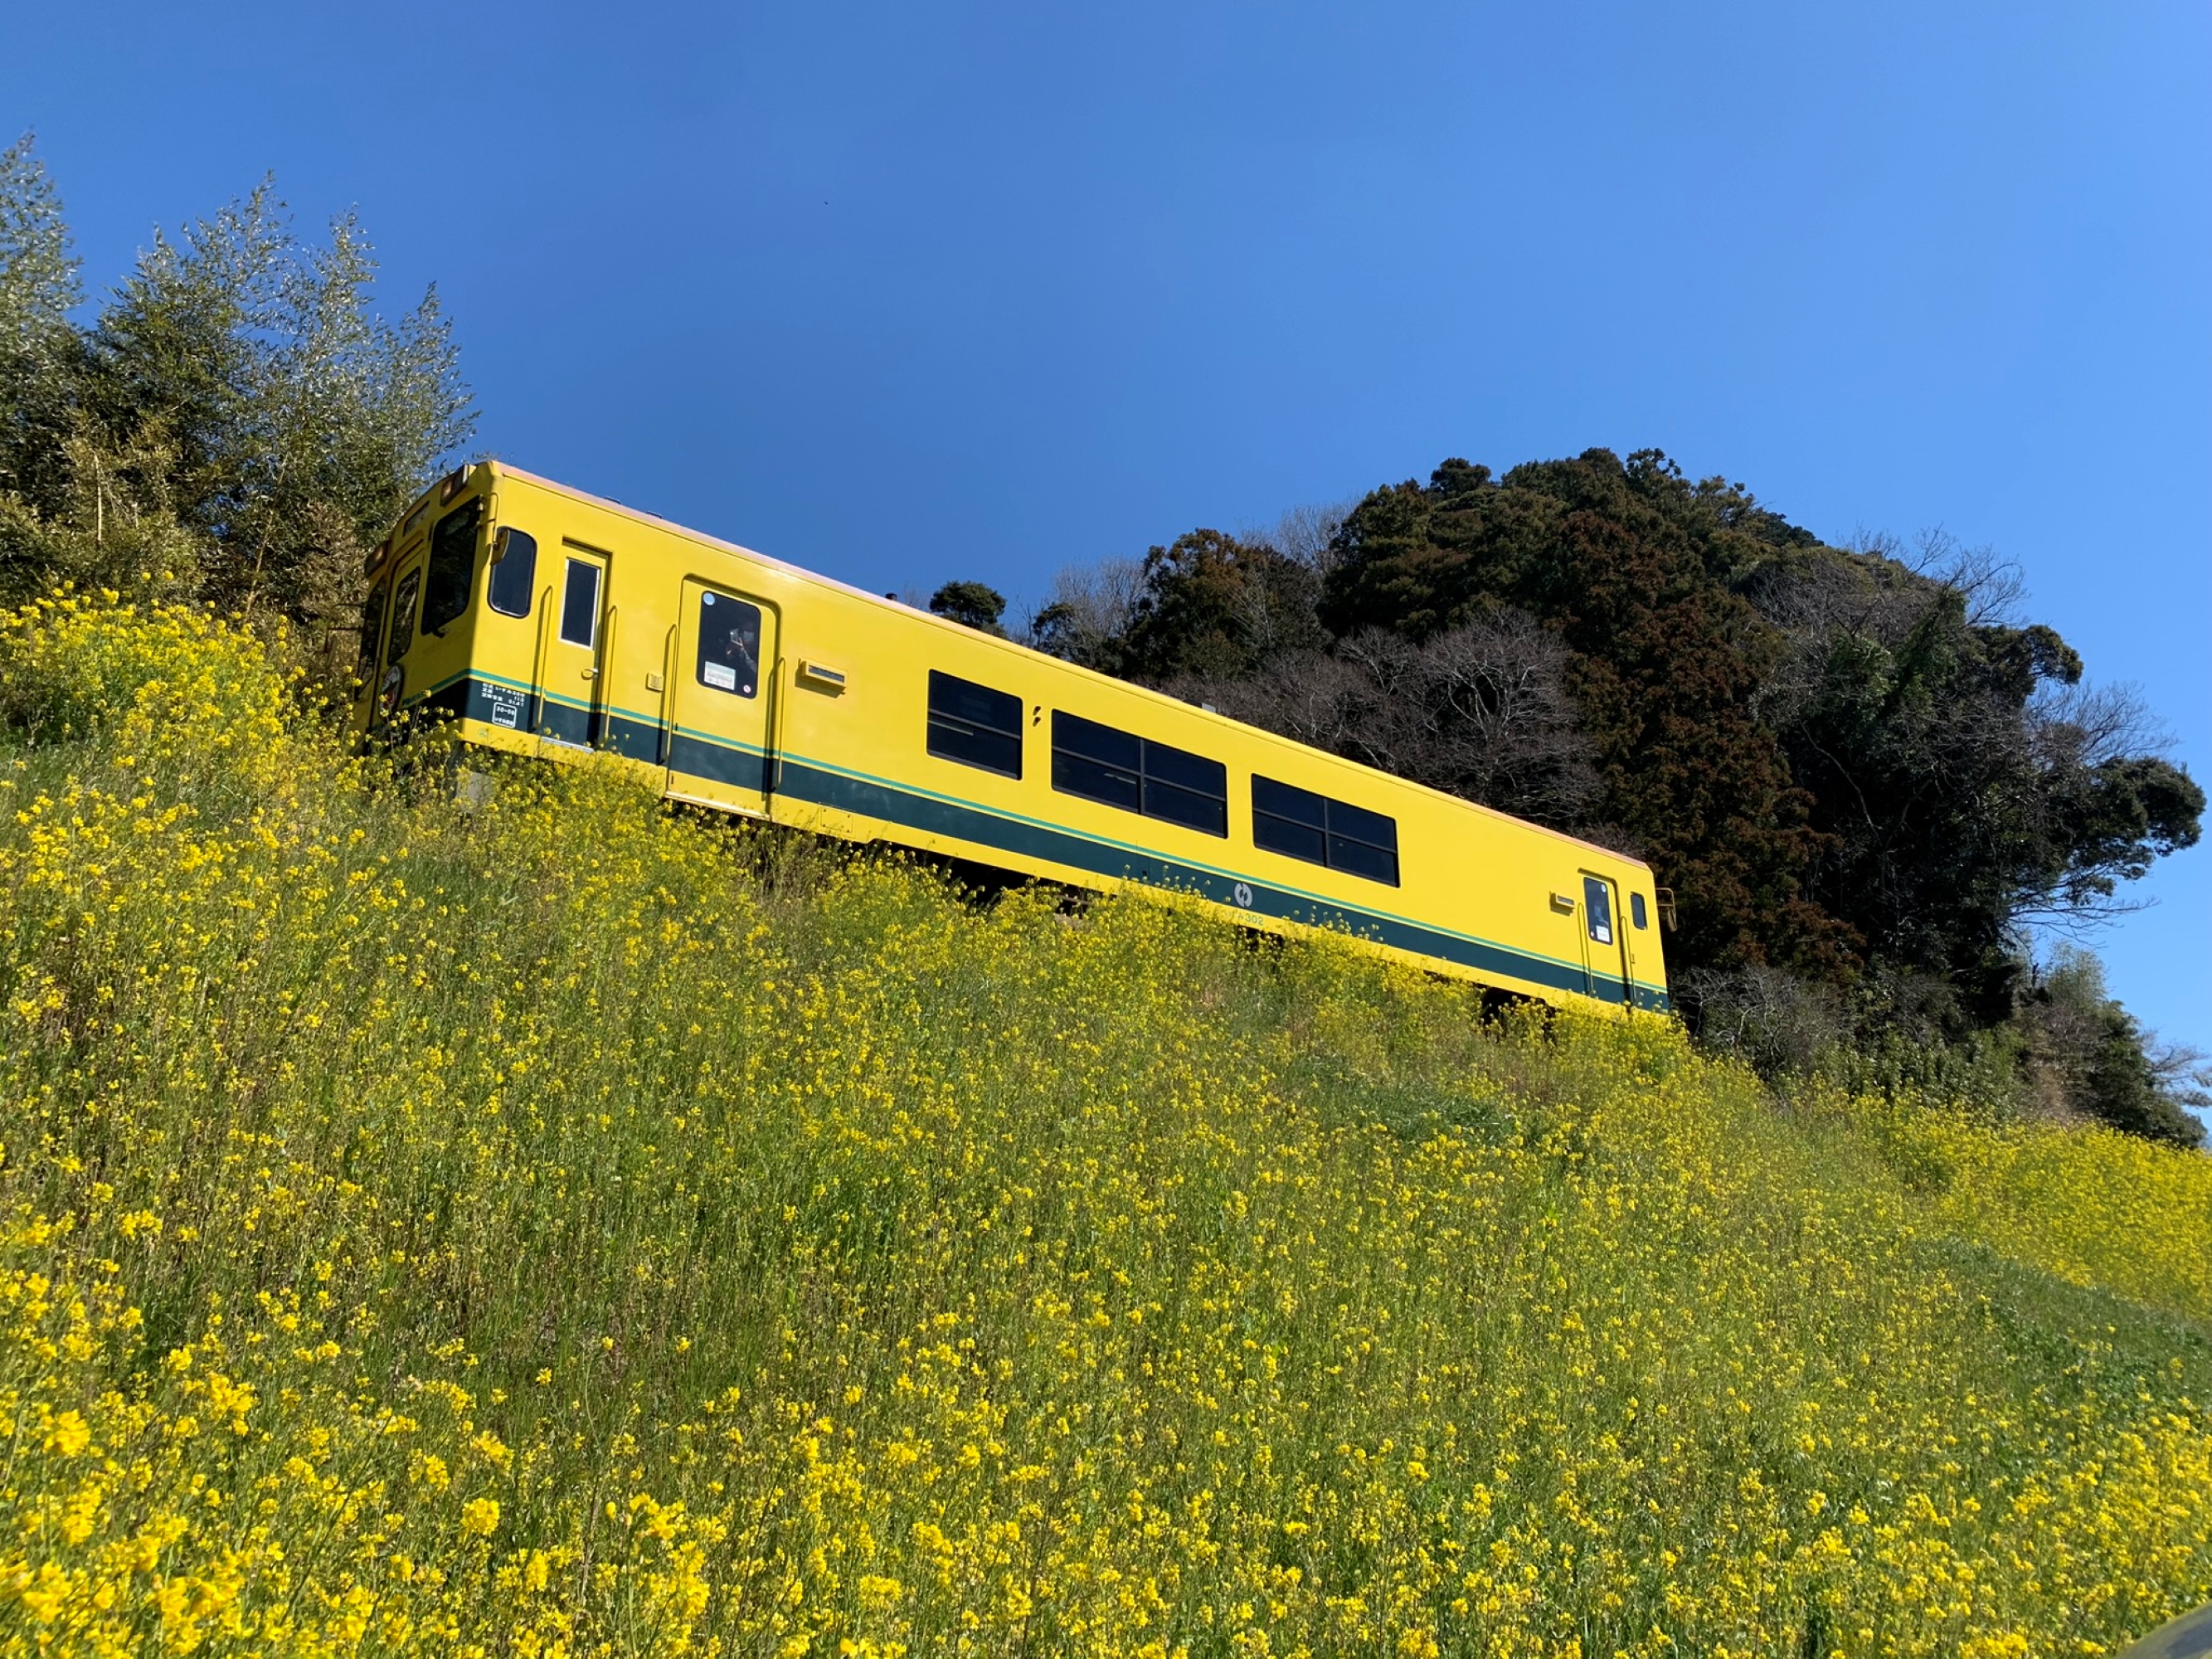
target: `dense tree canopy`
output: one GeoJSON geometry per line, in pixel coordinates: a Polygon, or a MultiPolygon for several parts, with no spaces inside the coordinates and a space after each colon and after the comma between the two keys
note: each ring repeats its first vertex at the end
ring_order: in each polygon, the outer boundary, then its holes
{"type": "Polygon", "coordinates": [[[1655,452],[1619,460],[1598,450],[1569,461],[1529,465],[1496,479],[1486,468],[1447,461],[1425,487],[1411,482],[1369,495],[1343,524],[1321,615],[1337,635],[1376,627],[1418,637],[1509,607],[1535,617],[1567,646],[1565,677],[1604,785],[1589,818],[1617,830],[1658,869],[1682,901],[1681,954],[1694,962],[1778,962],[1820,979],[1845,972],[1861,941],[1848,925],[1806,899],[1803,878],[1822,847],[1809,822],[1813,800],[1795,785],[1778,737],[1758,719],[1757,702],[1778,649],[1735,582],[1777,550],[1811,542],[1735,489],[1689,485],[1655,452]]]}
{"type": "Polygon", "coordinates": [[[1788,751],[1794,775],[1812,795],[1824,850],[1808,875],[1808,891],[1831,913],[1847,919],[1877,956],[1934,976],[1952,988],[1975,1024],[2004,1018],[2018,988],[2017,924],[2037,917],[2093,917],[2158,856],[2195,842],[2204,797],[2185,774],[2148,747],[2155,738],[2129,700],[2081,691],[2082,662],[2051,629],[1974,616],[1969,580],[1930,579],[1881,554],[1821,550],[1791,568],[1762,573],[1753,590],[1765,616],[1789,641],[1785,666],[1773,678],[1764,714],[1788,751]]]}
{"type": "Polygon", "coordinates": [[[1313,569],[1264,543],[1243,540],[1215,530],[1200,529],[1147,551],[1140,592],[1118,641],[1121,672],[1154,682],[1185,673],[1230,679],[1249,674],[1265,662],[1285,652],[1320,645],[1325,637],[1316,617],[1317,586],[1313,569]]]}

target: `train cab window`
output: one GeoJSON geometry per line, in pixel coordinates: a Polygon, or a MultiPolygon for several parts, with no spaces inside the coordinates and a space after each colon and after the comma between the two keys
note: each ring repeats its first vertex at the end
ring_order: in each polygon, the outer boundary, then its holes
{"type": "Polygon", "coordinates": [[[599,606],[600,566],[592,562],[571,557],[568,560],[559,635],[562,642],[590,649],[595,646],[599,606]]]}
{"type": "Polygon", "coordinates": [[[498,533],[490,568],[488,597],[492,611],[513,617],[527,617],[532,605],[537,545],[534,537],[520,531],[504,527],[498,533]]]}
{"type": "Polygon", "coordinates": [[[1256,775],[1252,779],[1255,846],[1387,884],[1399,885],[1399,865],[1395,818],[1256,775]]]}
{"type": "Polygon", "coordinates": [[[385,660],[387,666],[398,663],[406,653],[412,641],[415,611],[422,579],[422,568],[419,565],[406,573],[400,580],[393,605],[385,660]]]}
{"type": "Polygon", "coordinates": [[[1645,896],[1641,892],[1632,892],[1630,896],[1631,917],[1633,927],[1639,931],[1648,927],[1648,917],[1645,896]]]}
{"type": "Polygon", "coordinates": [[[727,595],[708,592],[700,597],[696,678],[704,685],[748,699],[757,695],[763,616],[758,607],[727,595]]]}
{"type": "Polygon", "coordinates": [[[1056,790],[1218,836],[1226,836],[1226,768],[1222,763],[1055,709],[1053,718],[1052,784],[1056,790]]]}
{"type": "Polygon", "coordinates": [[[1610,885],[1601,878],[1585,876],[1584,882],[1586,925],[1589,939],[1595,942],[1610,945],[1615,942],[1610,885]]]}
{"type": "Polygon", "coordinates": [[[361,617],[359,659],[358,671],[363,681],[371,678],[377,665],[385,602],[388,593],[386,582],[379,581],[372,589],[363,604],[361,617]]]}
{"type": "Polygon", "coordinates": [[[426,635],[439,633],[466,612],[470,599],[477,536],[483,518],[483,502],[479,496],[440,520],[432,532],[421,627],[426,635]]]}
{"type": "Polygon", "coordinates": [[[930,755],[1018,779],[1022,775],[1024,707],[1019,697],[933,669],[928,677],[926,748],[930,755]]]}

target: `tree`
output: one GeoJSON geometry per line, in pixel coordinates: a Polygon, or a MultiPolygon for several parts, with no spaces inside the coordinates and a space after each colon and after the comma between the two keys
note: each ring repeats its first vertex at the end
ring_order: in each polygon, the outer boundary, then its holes
{"type": "Polygon", "coordinates": [[[0,349],[14,354],[67,331],[67,313],[81,300],[80,263],[74,256],[58,195],[35,152],[34,135],[26,133],[0,154],[0,349]]]}
{"type": "Polygon", "coordinates": [[[933,613],[997,637],[1007,637],[1000,621],[1007,602],[998,592],[981,583],[974,581],[955,581],[941,586],[928,601],[928,609],[933,613]]]}
{"type": "Polygon", "coordinates": [[[210,601],[248,611],[267,605],[320,631],[340,628],[354,600],[362,556],[473,429],[469,397],[434,289],[397,323],[375,316],[368,307],[376,267],[371,246],[350,212],[332,220],[326,246],[302,244],[266,181],[244,199],[155,244],[102,313],[88,343],[86,402],[106,433],[125,435],[156,422],[175,447],[173,491],[186,519],[210,544],[204,588],[210,601]]]}
{"type": "Polygon", "coordinates": [[[1056,574],[1048,602],[1034,615],[1026,631],[1027,643],[1048,654],[1104,672],[1115,672],[1121,660],[1121,642],[1145,583],[1142,562],[1129,559],[1108,559],[1093,567],[1066,567],[1056,574]]]}
{"type": "Polygon", "coordinates": [[[173,239],[161,234],[86,330],[69,319],[80,292],[58,200],[26,138],[0,155],[0,586],[16,596],[57,580],[155,585],[248,614],[287,615],[325,648],[352,623],[363,555],[465,441],[473,425],[453,341],[433,292],[395,322],[372,312],[374,255],[354,215],[338,216],[320,245],[300,240],[269,184],[173,239]]]}
{"type": "Polygon", "coordinates": [[[167,484],[173,457],[156,427],[142,430],[136,441],[118,449],[106,445],[78,419],[53,443],[52,477],[43,481],[43,506],[14,492],[0,491],[0,602],[25,599],[59,581],[84,588],[107,587],[150,599],[191,599],[199,590],[203,542],[178,519],[167,484]]]}
{"type": "Polygon", "coordinates": [[[1180,537],[1171,545],[1150,548],[1143,564],[1140,589],[1120,640],[1120,672],[1156,684],[1182,674],[1228,679],[1249,673],[1268,659],[1288,651],[1314,648],[1326,640],[1316,613],[1320,583],[1313,568],[1270,546],[1201,527],[1180,537]]]}
{"type": "Polygon", "coordinates": [[[84,586],[143,586],[148,578],[167,594],[191,592],[198,568],[198,545],[175,518],[168,492],[173,452],[157,422],[113,441],[82,407],[84,347],[69,314],[82,300],[82,287],[58,196],[27,134],[0,155],[0,601],[26,598],[58,580],[84,586]]]}
{"type": "Polygon", "coordinates": [[[1993,1024],[2008,1017],[2024,969],[2017,929],[2028,921],[2080,925],[2112,910],[2119,883],[2142,876],[2156,857],[2196,841],[2204,799],[2194,782],[2159,753],[2160,737],[2136,702],[2124,694],[2083,690],[2081,660],[2051,629],[2005,621],[2002,605],[1976,602],[1991,588],[1984,563],[1936,540],[1915,567],[1883,550],[1819,550],[1790,568],[1769,570],[1753,587],[1757,605],[1790,641],[1762,711],[1790,757],[1793,777],[1810,792],[1824,849],[1806,878],[1810,896],[1850,925],[1882,959],[1940,979],[1958,1002],[1953,1029],[1993,1024]]]}
{"type": "Polygon", "coordinates": [[[2031,1065],[2053,1085],[2051,1092],[2063,1107],[2129,1133],[2189,1147],[2203,1145],[2206,1130],[2187,1109],[2209,1104],[2203,1058],[2186,1049],[2159,1048],[2118,1002],[2109,996],[2100,966],[2094,957],[2078,949],[2062,948],[2033,972],[2033,981],[2023,1000],[2021,1024],[2029,1043],[2031,1065]]]}
{"type": "Polygon", "coordinates": [[[1854,931],[1804,896],[1803,878],[1823,846],[1778,743],[1758,717],[1759,697],[1780,641],[1735,590],[1735,583],[1778,551],[1815,540],[1760,507],[1745,490],[1713,479],[1692,485],[1657,451],[1619,459],[1595,449],[1572,460],[1526,465],[1499,478],[1461,459],[1443,462],[1425,486],[1413,482],[1370,493],[1344,521],[1321,616],[1340,638],[1370,627],[1425,640],[1499,606],[1525,611],[1556,634],[1568,653],[1566,680],[1601,784],[1589,817],[1636,842],[1680,897],[1682,925],[1674,954],[1687,968],[1773,963],[1824,981],[1845,977],[1858,958],[1854,931]]]}
{"type": "Polygon", "coordinates": [[[1574,704],[1565,688],[1567,652],[1558,638],[1521,613],[1508,611],[1457,626],[1419,644],[1382,629],[1368,629],[1326,651],[1305,648],[1272,658],[1249,678],[1219,680],[1194,676],[1169,680],[1164,689],[1265,729],[1534,821],[1559,825],[1577,824],[1600,789],[1589,743],[1576,728],[1574,704]]]}
{"type": "Polygon", "coordinates": [[[68,387],[76,341],[68,315],[82,297],[78,268],[59,198],[27,132],[0,154],[0,494],[30,504],[53,498],[62,487],[60,445],[70,432],[68,387]]]}

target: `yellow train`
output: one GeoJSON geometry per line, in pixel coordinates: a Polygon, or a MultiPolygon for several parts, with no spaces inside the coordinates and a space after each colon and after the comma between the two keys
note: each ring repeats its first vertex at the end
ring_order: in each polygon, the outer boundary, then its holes
{"type": "Polygon", "coordinates": [[[494,462],[457,471],[413,505],[369,562],[356,728],[365,734],[399,717],[441,713],[466,742],[535,756],[611,753],[667,797],[854,841],[891,842],[1085,889],[1139,882],[1190,892],[1231,921],[1284,933],[1326,927],[1420,968],[1559,1004],[1663,1011],[1668,1003],[1651,872],[1641,862],[1310,748],[494,462]]]}

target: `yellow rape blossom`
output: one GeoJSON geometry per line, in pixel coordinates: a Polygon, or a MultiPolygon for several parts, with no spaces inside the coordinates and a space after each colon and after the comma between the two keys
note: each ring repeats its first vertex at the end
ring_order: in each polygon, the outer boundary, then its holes
{"type": "Polygon", "coordinates": [[[286,641],[194,613],[59,595],[0,622],[0,1423],[10,1450],[0,1513],[0,1655],[977,1655],[1989,1656],[2107,1651],[2212,1592],[2212,1160],[2094,1132],[1983,1122],[1930,1101],[1771,1097],[1663,1022],[1486,1021],[1477,999],[1318,943],[1255,951],[1172,900],[964,893],[928,872],[672,811],[595,769],[501,764],[460,810],[435,744],[368,757],[342,753],[285,667],[286,641]]]}
{"type": "Polygon", "coordinates": [[[501,1508],[496,1500],[479,1498],[467,1501],[464,1507],[461,1518],[461,1528],[465,1534],[489,1538],[498,1529],[501,1508]]]}

